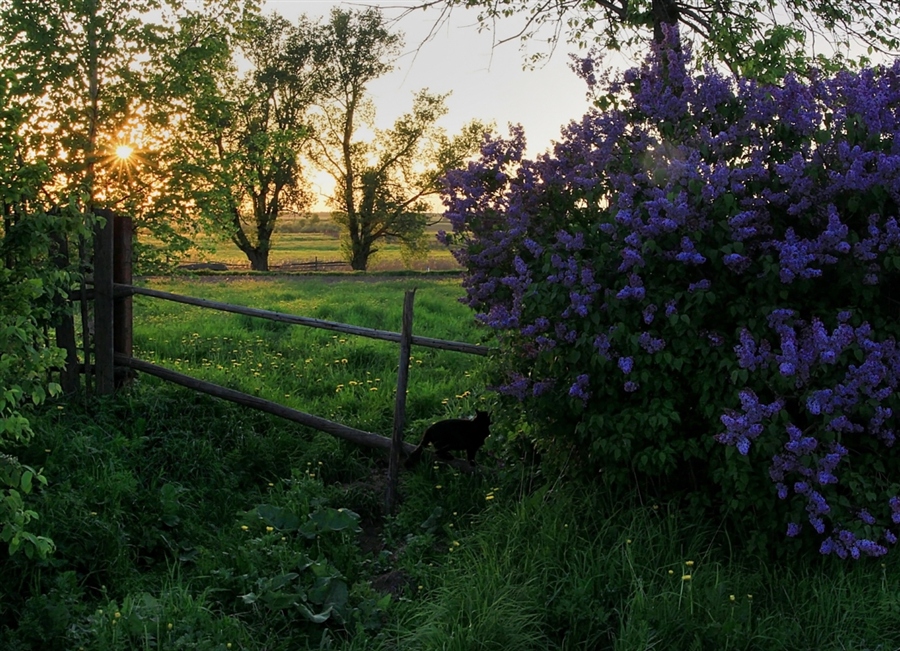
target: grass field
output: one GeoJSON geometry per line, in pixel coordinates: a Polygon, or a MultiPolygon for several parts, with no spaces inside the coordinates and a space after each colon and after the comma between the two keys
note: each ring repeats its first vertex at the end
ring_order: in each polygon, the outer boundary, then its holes
{"type": "MultiPolygon", "coordinates": [[[[749,555],[714,522],[697,519],[675,502],[643,502],[623,488],[615,495],[548,475],[515,455],[513,415],[498,409],[485,384],[487,360],[455,353],[415,349],[410,378],[408,439],[416,440],[427,422],[488,406],[494,410],[493,435],[479,457],[483,469],[472,476],[443,465],[425,464],[402,474],[402,502],[395,515],[383,516],[385,456],[281,420],[141,376],[128,391],[101,402],[79,399],[47,405],[34,415],[35,440],[17,453],[24,463],[43,468],[51,483],[29,503],[42,515],[35,532],[53,537],[58,549],[48,561],[32,561],[20,554],[0,563],[0,649],[11,651],[122,651],[128,650],[291,651],[298,649],[391,650],[687,650],[884,651],[900,648],[900,565],[894,555],[848,565],[830,557],[787,560],[749,555]]],[[[137,356],[383,434],[390,425],[397,346],[140,298],[135,302],[137,356]]],[[[414,278],[370,280],[310,277],[151,281],[155,288],[378,328],[398,329],[403,290],[417,285],[415,332],[427,336],[477,342],[485,335],[455,298],[462,293],[456,281],[414,278]]]]}
{"type": "MultiPolygon", "coordinates": [[[[343,261],[338,229],[326,212],[314,215],[315,221],[298,219],[280,219],[272,238],[272,249],[270,253],[270,266],[317,261],[343,261]]],[[[440,271],[460,268],[449,249],[438,242],[435,236],[439,230],[450,230],[449,222],[439,221],[435,215],[436,223],[428,227],[429,249],[424,257],[407,262],[402,259],[399,242],[383,241],[376,246],[379,250],[370,260],[369,271],[394,271],[404,269],[420,271],[440,271]]],[[[247,258],[233,243],[214,241],[208,238],[199,240],[203,243],[204,253],[199,250],[192,252],[191,259],[195,261],[205,260],[225,263],[234,268],[248,266],[247,258]]]]}

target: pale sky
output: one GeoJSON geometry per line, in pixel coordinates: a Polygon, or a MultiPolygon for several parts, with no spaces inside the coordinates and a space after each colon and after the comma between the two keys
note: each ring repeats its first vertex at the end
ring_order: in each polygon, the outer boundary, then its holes
{"type": "MultiPolygon", "coordinates": [[[[424,87],[437,93],[453,92],[447,102],[449,113],[440,123],[451,133],[457,132],[462,125],[474,118],[493,123],[501,134],[506,135],[508,123],[523,124],[528,144],[528,155],[533,156],[548,149],[558,137],[562,126],[582,116],[588,107],[585,84],[569,69],[568,47],[562,43],[548,62],[538,70],[523,70],[524,55],[516,41],[493,47],[494,34],[478,31],[475,11],[458,7],[431,40],[423,43],[439,17],[439,10],[418,11],[396,22],[394,28],[405,35],[405,54],[397,61],[396,70],[369,86],[377,110],[376,127],[390,127],[395,119],[410,109],[414,92],[424,87]]],[[[263,12],[276,12],[292,21],[303,13],[313,18],[326,15],[334,5],[351,6],[355,4],[321,0],[265,0],[263,12]]],[[[382,4],[386,17],[398,16],[401,12],[390,8],[403,4],[403,0],[389,0],[385,2],[356,3],[358,7],[382,4]]],[[[499,26],[498,39],[513,34],[521,23],[520,17],[499,26]]]]}

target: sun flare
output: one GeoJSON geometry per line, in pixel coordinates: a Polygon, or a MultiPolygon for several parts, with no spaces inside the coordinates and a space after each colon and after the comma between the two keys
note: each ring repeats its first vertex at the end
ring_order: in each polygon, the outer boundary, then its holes
{"type": "Polygon", "coordinates": [[[115,154],[118,159],[123,161],[127,160],[131,157],[134,152],[133,147],[124,144],[116,147],[115,154]]]}

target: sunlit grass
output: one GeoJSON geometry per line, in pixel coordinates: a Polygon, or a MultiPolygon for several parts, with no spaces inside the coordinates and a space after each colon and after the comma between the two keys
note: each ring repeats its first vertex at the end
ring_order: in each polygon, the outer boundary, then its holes
{"type": "MultiPolygon", "coordinates": [[[[390,431],[395,397],[399,351],[397,344],[176,304],[145,297],[135,297],[135,357],[358,428],[385,434],[390,431]]],[[[167,291],[382,330],[399,331],[404,291],[411,287],[409,282],[378,282],[300,278],[296,279],[261,279],[221,282],[153,281],[152,287],[167,291]]],[[[483,359],[464,354],[417,347],[412,351],[407,408],[409,422],[423,421],[471,407],[469,397],[485,393],[474,377],[483,359]]],[[[456,280],[424,281],[417,279],[414,331],[417,335],[476,343],[484,333],[475,324],[469,309],[454,300],[462,293],[456,280]]]]}

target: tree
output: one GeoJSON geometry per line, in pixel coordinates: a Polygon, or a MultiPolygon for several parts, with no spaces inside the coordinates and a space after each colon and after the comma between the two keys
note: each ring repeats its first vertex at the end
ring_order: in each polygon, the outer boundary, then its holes
{"type": "Polygon", "coordinates": [[[319,75],[313,67],[312,48],[303,19],[295,26],[281,17],[249,17],[241,28],[228,35],[198,15],[182,22],[181,40],[186,46],[175,49],[181,65],[166,65],[164,70],[179,68],[179,74],[168,81],[179,110],[168,113],[174,138],[163,162],[170,171],[167,188],[173,197],[180,197],[180,210],[196,210],[205,223],[229,238],[248,257],[253,270],[267,271],[271,239],[279,214],[285,210],[302,211],[309,205],[309,195],[304,189],[298,153],[308,134],[306,112],[318,86],[319,75]],[[237,65],[238,56],[249,62],[250,70],[242,74],[237,65]]]}
{"type": "MultiPolygon", "coordinates": [[[[68,362],[50,338],[60,313],[69,310],[66,298],[79,270],[75,265],[58,267],[59,241],[77,236],[83,244],[95,221],[94,208],[112,206],[119,189],[113,152],[125,132],[136,126],[149,92],[143,64],[153,57],[169,31],[159,19],[160,3],[155,0],[62,0],[50,3],[33,0],[0,0],[0,235],[0,448],[8,449],[27,440],[31,434],[26,407],[60,391],[60,386],[48,380],[50,372],[68,362]]],[[[52,548],[52,542],[28,533],[24,526],[37,515],[25,507],[23,496],[45,478],[19,463],[14,457],[0,453],[0,538],[13,552],[23,546],[27,554],[44,554],[52,548]]],[[[166,4],[177,11],[178,1],[166,4]]],[[[230,7],[230,0],[215,5],[230,7]]]]}
{"type": "MultiPolygon", "coordinates": [[[[544,0],[428,0],[409,10],[425,7],[441,8],[440,23],[456,6],[477,7],[479,28],[492,28],[498,19],[522,15],[521,29],[499,42],[518,40],[529,44],[544,35],[552,50],[562,36],[582,47],[595,43],[603,50],[621,50],[645,43],[650,33],[657,44],[663,41],[663,25],[681,25],[684,38],[697,40],[697,53],[704,59],[724,62],[737,75],[776,80],[790,70],[806,71],[812,49],[825,43],[826,53],[813,53],[817,66],[830,67],[844,63],[846,55],[859,56],[859,51],[894,53],[900,45],[898,8],[895,0],[735,0],[544,0]]],[[[540,60],[546,54],[534,53],[533,60],[540,60]]]]}
{"type": "Polygon", "coordinates": [[[315,162],[334,178],[337,187],[331,201],[336,220],[345,230],[344,252],[353,270],[365,270],[380,241],[390,238],[399,240],[406,255],[414,255],[424,247],[429,208],[427,197],[438,193],[445,173],[461,164],[473,153],[487,128],[477,121],[470,123],[455,137],[449,137],[436,123],[447,111],[445,104],[446,96],[422,90],[415,95],[411,111],[398,119],[392,128],[377,131],[371,142],[356,140],[360,124],[371,127],[374,111],[366,92],[366,85],[390,70],[402,43],[401,37],[388,31],[382,14],[377,10],[349,11],[334,8],[328,22],[317,28],[318,64],[324,75],[321,108],[315,123],[311,155],[315,162]]]}

